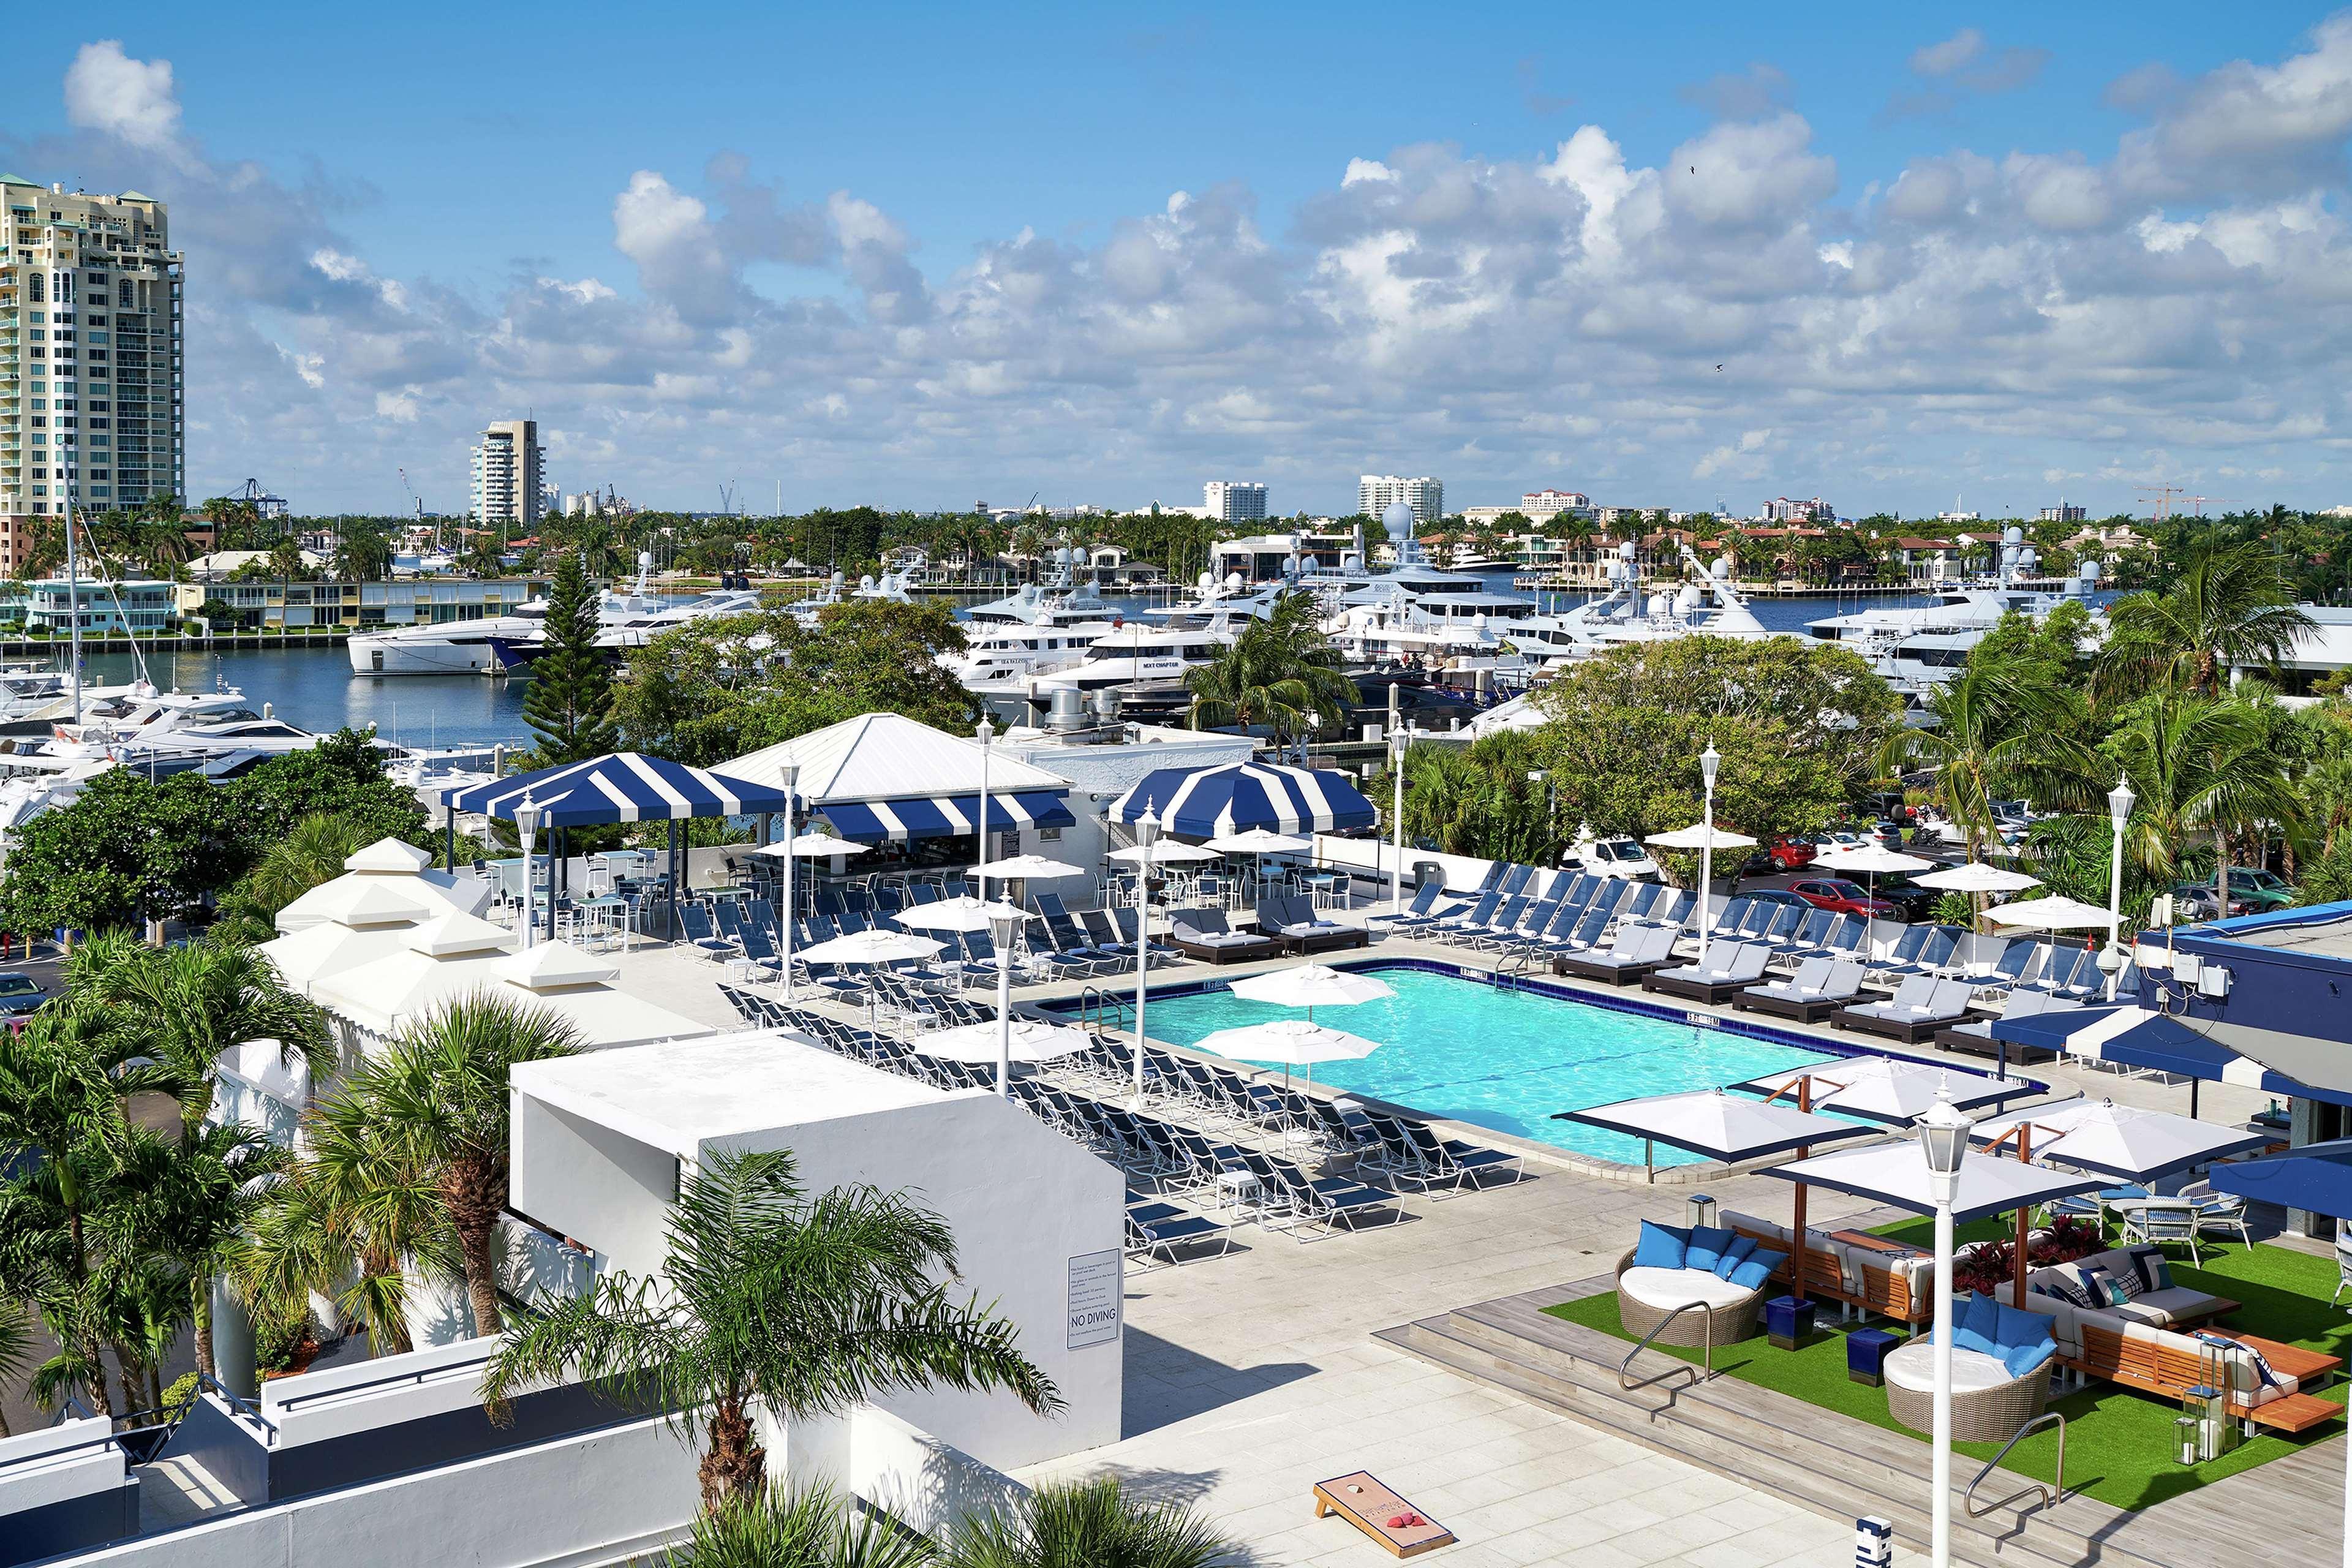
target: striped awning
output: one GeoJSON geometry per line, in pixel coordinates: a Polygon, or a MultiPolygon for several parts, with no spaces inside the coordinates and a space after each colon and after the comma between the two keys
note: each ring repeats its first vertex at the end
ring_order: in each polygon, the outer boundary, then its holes
{"type": "MultiPolygon", "coordinates": [[[[826,803],[816,809],[842,837],[860,842],[899,841],[970,834],[979,830],[981,796],[974,794],[877,801],[826,803]]],[[[1057,791],[1023,791],[989,794],[988,826],[992,832],[1025,826],[1059,827],[1074,826],[1076,819],[1057,791]]]]}
{"type": "Polygon", "coordinates": [[[2207,1038],[2191,1023],[2133,1005],[2048,1012],[1993,1022],[1991,1031],[1997,1040],[2053,1050],[2064,1056],[2256,1089],[2274,1096],[2315,1099],[2336,1104],[2352,1103],[2352,1094],[2318,1091],[2207,1038]]]}
{"type": "Polygon", "coordinates": [[[748,783],[674,762],[638,753],[615,753],[577,763],[538,770],[451,792],[444,802],[453,814],[477,813],[510,822],[526,797],[541,809],[544,826],[562,827],[629,822],[750,816],[786,810],[788,796],[782,789],[748,783]]]}
{"type": "Polygon", "coordinates": [[[1109,810],[1110,820],[1130,824],[1140,819],[1148,809],[1156,814],[1166,831],[1181,837],[1205,839],[1255,828],[1279,833],[1354,830],[1376,826],[1379,813],[1344,773],[1250,762],[1201,768],[1168,768],[1150,773],[1114,802],[1109,810]]]}

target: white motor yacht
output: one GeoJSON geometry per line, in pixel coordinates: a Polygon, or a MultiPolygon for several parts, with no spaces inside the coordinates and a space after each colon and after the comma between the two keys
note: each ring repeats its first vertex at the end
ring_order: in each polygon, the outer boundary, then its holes
{"type": "Polygon", "coordinates": [[[1949,681],[1965,663],[1970,650],[2009,614],[2021,614],[2038,621],[2065,603],[2083,603],[2100,624],[2086,639],[2086,649],[2104,637],[2104,613],[2091,603],[2099,587],[2100,565],[2088,560],[2055,592],[2019,585],[2038,563],[2021,529],[2011,528],[2004,539],[1998,578],[1992,583],[1934,589],[1930,604],[1900,607],[1883,606],[1808,622],[1807,630],[1816,639],[1836,642],[1866,658],[1880,676],[1908,696],[1949,681]]]}
{"type": "Polygon", "coordinates": [[[518,605],[510,615],[399,626],[352,634],[346,642],[353,674],[445,676],[493,673],[499,667],[491,641],[500,637],[519,641],[533,637],[541,629],[549,608],[544,598],[534,598],[518,605]]]}
{"type": "Polygon", "coordinates": [[[1686,580],[1671,595],[1661,586],[1645,594],[1634,565],[1635,547],[1630,540],[1620,546],[1618,558],[1608,563],[1609,591],[1565,612],[1525,617],[1503,633],[1526,657],[1549,666],[1584,658],[1615,647],[1665,640],[1695,634],[1741,638],[1765,638],[1777,635],[1758,620],[1731,582],[1731,560],[1719,556],[1710,568],[1686,544],[1679,547],[1686,580]]]}
{"type": "Polygon", "coordinates": [[[1067,689],[1088,693],[1107,689],[1181,679],[1186,672],[1213,660],[1235,641],[1235,632],[1222,623],[1203,627],[1155,627],[1132,621],[1091,643],[1083,660],[1058,671],[1021,677],[984,684],[966,683],[978,695],[994,698],[1025,698],[1048,701],[1055,691],[1067,689]]]}
{"type": "Polygon", "coordinates": [[[969,621],[988,627],[1011,625],[1034,626],[1072,626],[1113,620],[1117,611],[1101,597],[1092,580],[1078,578],[1067,561],[1058,564],[1044,584],[1028,584],[1011,595],[971,607],[963,613],[969,621]]]}
{"type": "Polygon", "coordinates": [[[954,672],[968,688],[976,689],[1070,668],[1084,661],[1097,640],[1116,634],[1121,628],[1109,620],[1090,620],[1069,625],[976,624],[966,627],[967,645],[963,651],[940,654],[938,663],[954,672]]]}

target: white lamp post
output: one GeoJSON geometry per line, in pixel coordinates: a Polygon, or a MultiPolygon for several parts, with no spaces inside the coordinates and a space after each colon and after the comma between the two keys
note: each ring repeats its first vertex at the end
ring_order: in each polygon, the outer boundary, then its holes
{"type": "Polygon", "coordinates": [[[1149,953],[1150,879],[1152,867],[1152,849],[1160,833],[1160,822],[1148,805],[1144,815],[1136,824],[1136,841],[1144,852],[1139,868],[1137,960],[1133,1060],[1134,1106],[1139,1110],[1144,1102],[1145,1013],[1149,953]]]}
{"type": "Polygon", "coordinates": [[[1934,1224],[1934,1375],[1931,1468],[1931,1568],[1948,1568],[1950,1555],[1954,1206],[1957,1199],[1958,1174],[1972,1121],[1951,1104],[1948,1089],[1940,1091],[1937,1101],[1916,1122],[1921,1148],[1930,1173],[1929,1191],[1936,1206],[1934,1224]]]}
{"type": "Polygon", "coordinates": [[[523,901],[525,913],[522,949],[529,950],[533,944],[535,919],[534,874],[535,833],[542,810],[527,794],[522,802],[515,809],[515,823],[523,836],[525,853],[523,901]]]}
{"type": "Polygon", "coordinates": [[[989,916],[990,928],[999,971],[997,1005],[998,1008],[999,1039],[997,1086],[999,1094],[1009,1098],[1010,1039],[1010,1001],[1013,947],[1022,929],[1018,913],[1007,912],[989,916]]]}
{"type": "Polygon", "coordinates": [[[1721,759],[1711,742],[1699,759],[1703,782],[1703,820],[1706,837],[1702,846],[1701,884],[1699,908],[1699,940],[1697,964],[1704,969],[1707,960],[1708,935],[1711,925],[1712,833],[1713,826],[1712,802],[1721,759]]]}
{"type": "Polygon", "coordinates": [[[1402,728],[1398,699],[1398,685],[1391,683],[1389,689],[1390,697],[1388,739],[1392,777],[1392,806],[1391,816],[1394,860],[1391,870],[1391,914],[1402,916],[1403,906],[1402,897],[1402,872],[1405,851],[1404,821],[1402,807],[1404,786],[1402,774],[1408,741],[1402,728]]]}
{"type": "MultiPolygon", "coordinates": [[[[2118,784],[2107,795],[2113,831],[2109,939],[2106,952],[2101,955],[2100,965],[2107,976],[2105,1000],[2115,1001],[2116,981],[2124,963],[2119,937],[2123,868],[2124,837],[2128,818],[2137,800],[2126,776],[2119,776],[2118,784]]],[[[2220,875],[2226,885],[2226,868],[2220,875]]],[[[2226,893],[2222,911],[2226,913],[2226,893]]]]}
{"type": "Polygon", "coordinates": [[[780,782],[785,793],[785,850],[782,877],[782,910],[780,918],[782,961],[781,981],[783,999],[788,1005],[793,999],[793,979],[792,973],[794,912],[794,861],[793,842],[797,836],[796,790],[798,763],[785,763],[780,769],[780,782]]]}
{"type": "Polygon", "coordinates": [[[987,898],[986,868],[990,859],[988,836],[990,755],[995,731],[990,720],[984,716],[977,725],[975,734],[982,752],[979,804],[978,846],[977,862],[981,874],[978,879],[981,898],[987,898]]]}

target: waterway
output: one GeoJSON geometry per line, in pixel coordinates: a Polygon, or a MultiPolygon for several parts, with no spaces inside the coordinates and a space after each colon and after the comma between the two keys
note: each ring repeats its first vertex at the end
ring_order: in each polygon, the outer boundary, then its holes
{"type": "MultiPolygon", "coordinates": [[[[199,692],[225,686],[241,689],[256,709],[269,702],[277,716],[302,728],[321,731],[373,724],[383,737],[413,746],[478,745],[528,738],[520,710],[528,682],[475,677],[355,677],[343,647],[161,652],[149,656],[150,678],[163,689],[199,692]]],[[[1906,595],[1877,595],[1823,599],[1757,599],[1749,602],[1756,617],[1769,628],[1801,633],[1811,620],[1871,605],[1916,602],[1906,595]]],[[[88,656],[86,677],[93,684],[121,684],[136,677],[130,653],[88,656]]],[[[1576,600],[1546,595],[1546,609],[1564,609],[1576,600]]],[[[1111,605],[1132,614],[1145,603],[1110,598],[1111,605]]],[[[1491,579],[1499,591],[1510,592],[1508,573],[1491,579]]]]}

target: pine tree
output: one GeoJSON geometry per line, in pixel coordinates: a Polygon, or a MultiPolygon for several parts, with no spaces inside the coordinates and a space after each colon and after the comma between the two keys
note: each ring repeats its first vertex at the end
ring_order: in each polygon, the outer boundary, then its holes
{"type": "Polygon", "coordinates": [[[544,627],[544,649],[532,667],[532,682],[523,705],[523,717],[539,737],[541,765],[557,765],[595,758],[614,749],[616,734],[612,717],[612,672],[595,645],[600,629],[596,598],[576,553],[565,556],[558,565],[544,627]]]}

